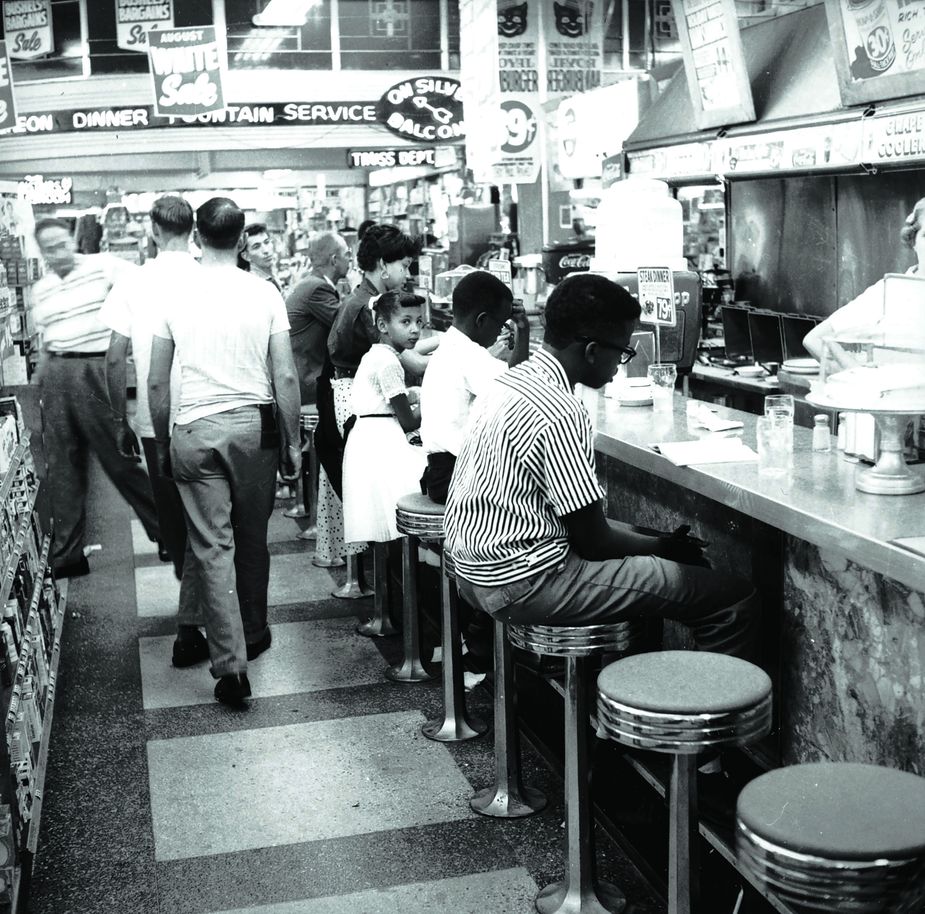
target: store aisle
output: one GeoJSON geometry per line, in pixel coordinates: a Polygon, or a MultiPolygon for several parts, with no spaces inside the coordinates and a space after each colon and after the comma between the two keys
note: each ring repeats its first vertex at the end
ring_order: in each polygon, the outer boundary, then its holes
{"type": "MultiPolygon", "coordinates": [[[[296,524],[276,510],[271,526],[271,648],[249,667],[254,697],[245,713],[216,704],[206,664],[182,671],[169,666],[177,583],[108,483],[97,474],[92,485],[104,495],[91,506],[91,540],[104,546],[92,559],[92,575],[71,581],[40,844],[32,890],[33,914],[158,911],[167,914],[407,914],[532,912],[535,891],[562,871],[562,782],[526,747],[525,769],[552,800],[543,815],[508,823],[478,817],[467,806],[472,789],[491,780],[491,739],[450,746],[427,741],[419,726],[441,708],[439,683],[406,686],[387,682],[381,673],[399,646],[396,638],[375,642],[356,635],[353,628],[370,603],[332,599],[341,575],[310,565],[310,545],[294,539],[296,524]]],[[[607,841],[601,841],[602,869],[635,899],[629,914],[655,914],[661,909],[633,869],[607,841]]],[[[470,701],[484,715],[490,715],[490,697],[477,689],[470,701]]]]}

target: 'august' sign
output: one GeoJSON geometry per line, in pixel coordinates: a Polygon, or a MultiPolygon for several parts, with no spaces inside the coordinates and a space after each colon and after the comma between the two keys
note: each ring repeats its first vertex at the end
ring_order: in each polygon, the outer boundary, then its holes
{"type": "Polygon", "coordinates": [[[154,84],[154,100],[155,114],[162,116],[193,116],[220,110],[225,107],[223,98],[220,59],[213,26],[164,30],[152,30],[148,32],[150,67],[154,84]]]}

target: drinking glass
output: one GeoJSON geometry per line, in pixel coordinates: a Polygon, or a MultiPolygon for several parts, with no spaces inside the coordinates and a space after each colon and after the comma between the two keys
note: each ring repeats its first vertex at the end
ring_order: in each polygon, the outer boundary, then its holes
{"type": "Polygon", "coordinates": [[[757,449],[759,457],[759,474],[768,477],[782,477],[791,470],[793,457],[793,421],[781,412],[757,418],[756,425],[757,449]]]}
{"type": "Polygon", "coordinates": [[[648,366],[647,373],[651,386],[654,410],[670,411],[672,407],[672,398],[677,376],[676,364],[654,363],[648,366]]]}
{"type": "Polygon", "coordinates": [[[775,415],[784,416],[792,422],[794,413],[794,396],[787,394],[769,395],[764,398],[764,410],[765,416],[775,415]]]}

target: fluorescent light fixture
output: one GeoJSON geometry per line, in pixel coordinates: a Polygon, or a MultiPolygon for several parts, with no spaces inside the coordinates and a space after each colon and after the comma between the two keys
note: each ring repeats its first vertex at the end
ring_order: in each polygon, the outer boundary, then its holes
{"type": "Polygon", "coordinates": [[[254,26],[294,26],[298,27],[304,25],[309,11],[320,4],[322,0],[271,0],[263,11],[252,18],[254,26]]]}

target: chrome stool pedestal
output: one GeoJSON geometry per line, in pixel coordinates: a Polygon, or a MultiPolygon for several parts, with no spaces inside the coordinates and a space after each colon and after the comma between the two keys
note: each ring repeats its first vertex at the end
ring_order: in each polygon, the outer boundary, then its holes
{"type": "Polygon", "coordinates": [[[350,553],[346,556],[347,574],[346,581],[342,587],[332,592],[332,596],[343,599],[359,599],[374,595],[374,591],[361,584],[359,572],[359,555],[350,553]]]}
{"type": "Polygon", "coordinates": [[[771,728],[771,681],[764,671],[744,660],[710,652],[666,651],[631,656],[606,666],[598,678],[598,727],[613,741],[629,746],[673,755],[669,797],[669,914],[692,914],[699,899],[697,856],[698,842],[697,801],[697,755],[701,752],[746,745],[765,736],[771,728]]]}
{"type": "Polygon", "coordinates": [[[895,769],[864,764],[827,762],[795,765],[767,772],[746,785],[738,797],[736,845],[739,866],[768,891],[798,912],[851,912],[857,914],[918,914],[925,909],[925,778],[895,769]]]}
{"type": "Polygon", "coordinates": [[[455,570],[450,554],[444,549],[441,554],[442,675],[444,708],[443,718],[430,721],[423,725],[422,732],[425,737],[440,742],[464,741],[482,735],[487,729],[487,725],[478,719],[469,717],[466,706],[463,674],[458,611],[458,594],[455,581],[455,570]]]}
{"type": "MultiPolygon", "coordinates": [[[[313,509],[317,503],[316,490],[318,474],[317,465],[317,457],[314,447],[313,436],[319,420],[317,409],[314,405],[301,406],[300,415],[300,429],[302,433],[302,442],[301,451],[308,464],[309,483],[311,490],[311,502],[313,509]]],[[[305,473],[303,468],[296,481],[296,504],[290,509],[283,512],[284,516],[292,518],[302,518],[309,517],[313,511],[306,510],[305,505],[304,478],[305,473]]],[[[300,539],[305,531],[301,531],[298,536],[300,539]]]]}
{"type": "Polygon", "coordinates": [[[494,620],[494,742],[495,780],[493,785],[478,792],[470,799],[470,806],[476,813],[499,818],[516,818],[531,815],[545,808],[547,801],[543,792],[522,783],[520,767],[519,734],[516,719],[516,698],[511,651],[504,623],[494,620]]]}
{"type": "Polygon", "coordinates": [[[420,625],[417,598],[417,579],[418,543],[422,540],[438,543],[443,541],[443,522],[444,508],[420,493],[412,493],[400,498],[396,506],[396,527],[402,535],[403,643],[403,658],[400,663],[387,669],[385,675],[392,681],[407,683],[427,681],[435,677],[424,666],[420,653],[420,625]]]}
{"type": "Polygon", "coordinates": [[[357,633],[369,637],[381,637],[393,635],[398,633],[391,620],[389,609],[388,586],[388,543],[375,543],[372,545],[373,557],[374,594],[373,614],[370,619],[356,627],[357,633]]]}
{"type": "Polygon", "coordinates": [[[509,640],[514,646],[542,655],[565,658],[566,670],[565,734],[564,739],[567,869],[563,880],[546,886],[537,896],[535,905],[540,914],[620,914],[627,904],[623,893],[614,885],[594,878],[593,814],[591,810],[588,774],[590,770],[588,727],[587,669],[588,658],[605,653],[625,653],[640,645],[644,632],[643,626],[635,620],[620,623],[580,626],[508,625],[509,640]]]}

